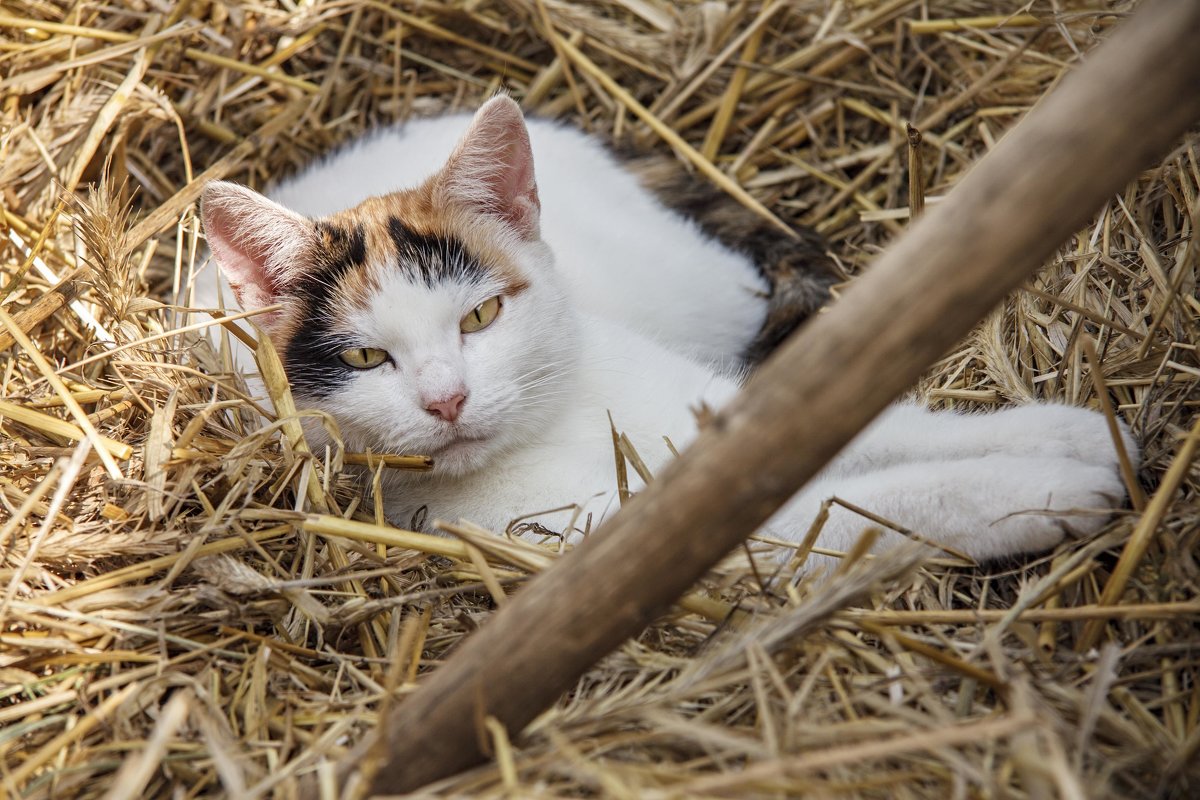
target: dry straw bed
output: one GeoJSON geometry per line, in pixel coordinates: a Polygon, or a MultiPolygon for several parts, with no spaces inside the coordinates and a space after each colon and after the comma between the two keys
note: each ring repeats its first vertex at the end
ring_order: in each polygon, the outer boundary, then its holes
{"type": "MultiPolygon", "coordinates": [[[[296,797],[307,774],[329,790],[334,760],[392,703],[400,701],[553,552],[462,526],[447,539],[395,531],[340,468],[365,455],[308,452],[280,384],[272,387],[280,417],[262,416],[220,348],[202,338],[213,318],[185,311],[187,277],[203,252],[194,203],[205,180],[221,177],[261,186],[370,126],[449,108],[469,108],[503,87],[537,113],[568,118],[606,138],[676,153],[696,171],[765,213],[822,230],[849,280],[906,224],[910,203],[936,199],[1133,7],[1127,2],[956,0],[804,0],[671,4],[654,0],[474,0],[469,3],[269,0],[239,4],[129,0],[114,5],[7,0],[0,5],[0,233],[0,794],[23,797],[296,797]],[[924,138],[910,160],[908,121],[924,138]]],[[[586,674],[572,693],[520,735],[480,719],[494,761],[427,789],[434,796],[1191,797],[1200,791],[1199,473],[1192,463],[1200,435],[1196,281],[1200,138],[1190,136],[1111,201],[1038,275],[929,372],[917,390],[934,405],[971,409],[1042,398],[1100,407],[1129,421],[1145,448],[1131,508],[1099,536],[1020,563],[975,567],[947,559],[904,572],[860,558],[830,583],[772,581],[764,559],[732,558],[666,618],[586,674]]],[[[375,470],[419,467],[397,458],[375,470]]]]}

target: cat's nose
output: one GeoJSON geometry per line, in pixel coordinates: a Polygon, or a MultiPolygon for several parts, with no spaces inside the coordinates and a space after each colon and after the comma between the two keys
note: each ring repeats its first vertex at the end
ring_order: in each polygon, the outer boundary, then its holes
{"type": "Polygon", "coordinates": [[[446,399],[429,403],[425,408],[429,413],[439,417],[448,422],[452,422],[456,420],[460,414],[463,405],[466,399],[465,394],[459,393],[446,399]]]}

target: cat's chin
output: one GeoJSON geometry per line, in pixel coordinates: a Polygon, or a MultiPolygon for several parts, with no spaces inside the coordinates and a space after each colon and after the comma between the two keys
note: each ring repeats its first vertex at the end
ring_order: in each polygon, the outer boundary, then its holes
{"type": "Polygon", "coordinates": [[[485,437],[465,437],[453,441],[448,444],[429,453],[434,462],[433,472],[440,475],[459,476],[473,472],[485,466],[490,461],[493,449],[493,441],[485,437]]]}

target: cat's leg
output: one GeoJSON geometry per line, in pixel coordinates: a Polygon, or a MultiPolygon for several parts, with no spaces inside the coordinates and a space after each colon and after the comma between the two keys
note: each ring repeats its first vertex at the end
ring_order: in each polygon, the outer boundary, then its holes
{"type": "MultiPolygon", "coordinates": [[[[855,474],[911,463],[961,460],[996,455],[1037,458],[1072,459],[1088,465],[1117,468],[1117,452],[1105,419],[1096,411],[1059,404],[1031,404],[987,413],[965,414],[950,412],[932,412],[917,405],[900,404],[890,407],[848,446],[829,469],[829,474],[855,474]]],[[[1122,439],[1129,456],[1136,467],[1139,450],[1127,427],[1122,425],[1122,439]]]]}
{"type": "MultiPolygon", "coordinates": [[[[1101,529],[1124,498],[1124,487],[1115,469],[1094,465],[1070,458],[1038,458],[993,455],[965,460],[906,464],[855,476],[821,476],[784,507],[766,526],[764,533],[798,542],[805,534],[824,500],[833,495],[905,528],[930,541],[948,545],[980,561],[1009,555],[1044,551],[1058,544],[1067,535],[1089,535],[1101,529]]],[[[818,539],[818,546],[846,552],[866,528],[876,524],[835,503],[818,539]]],[[[889,530],[878,540],[877,552],[902,541],[902,535],[889,530]]]]}

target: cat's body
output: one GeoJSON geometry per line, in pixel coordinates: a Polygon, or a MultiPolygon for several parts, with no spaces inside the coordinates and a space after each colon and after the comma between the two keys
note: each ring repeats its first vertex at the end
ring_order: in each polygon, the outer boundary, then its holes
{"type": "MultiPolygon", "coordinates": [[[[424,121],[368,138],[277,188],[273,196],[285,206],[324,218],[314,223],[238,186],[214,183],[205,193],[204,214],[209,244],[246,309],[282,303],[284,309],[259,318],[282,354],[299,404],[325,409],[337,419],[346,445],[355,450],[432,454],[433,474],[389,474],[384,504],[392,521],[402,526],[462,517],[499,530],[518,517],[572,507],[530,519],[552,530],[595,524],[618,507],[610,414],[652,473],[673,457],[666,439],[681,451],[696,433],[693,407],[723,405],[738,389],[738,369],[770,323],[772,286],[755,260],[725,248],[655,201],[591,139],[547,122],[532,123],[532,154],[516,104],[499,97],[475,116],[424,121]]],[[[968,418],[898,405],[884,414],[766,527],[777,538],[799,540],[825,497],[835,494],[929,537],[981,558],[1045,549],[1062,539],[1065,525],[1084,532],[1099,528],[1106,516],[1044,512],[1112,508],[1124,494],[1104,421],[1091,412],[1059,406],[1035,406],[968,418]]],[[[867,523],[840,508],[830,517],[820,544],[845,550],[867,523]]]]}

